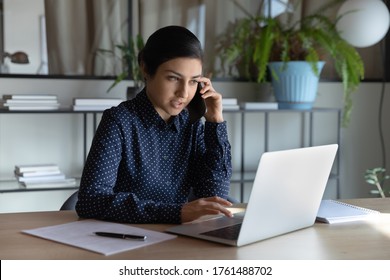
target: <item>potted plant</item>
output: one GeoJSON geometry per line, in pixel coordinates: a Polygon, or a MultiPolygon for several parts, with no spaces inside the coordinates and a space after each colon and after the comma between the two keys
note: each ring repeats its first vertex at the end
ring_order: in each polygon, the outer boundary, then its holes
{"type": "MultiPolygon", "coordinates": [[[[111,91],[115,86],[125,79],[132,79],[134,83],[134,87],[128,87],[127,92],[127,98],[130,99],[132,98],[139,92],[143,85],[143,78],[141,70],[138,64],[138,54],[140,50],[144,47],[144,41],[141,35],[137,35],[135,38],[129,37],[128,43],[119,44],[114,46],[121,51],[121,59],[124,66],[122,72],[118,74],[115,80],[107,90],[107,92],[111,91]]],[[[114,55],[114,50],[108,50],[100,49],[99,51],[113,55],[114,55]]]]}
{"type": "MultiPolygon", "coordinates": [[[[377,188],[377,192],[379,193],[380,197],[385,198],[385,197],[390,195],[390,191],[389,187],[385,187],[384,184],[386,180],[390,179],[390,176],[386,174],[386,169],[381,167],[375,167],[377,168],[367,169],[364,176],[366,182],[371,185],[375,185],[377,188]]],[[[371,193],[376,193],[375,190],[372,190],[371,193]]]]}
{"type": "MultiPolygon", "coordinates": [[[[253,16],[235,1],[236,5],[248,16],[238,20],[233,24],[221,35],[217,49],[223,68],[227,65],[233,65],[240,75],[250,80],[262,83],[271,79],[277,83],[280,79],[280,73],[277,73],[276,68],[282,71],[289,68],[289,62],[298,61],[308,63],[312,71],[311,75],[319,76],[321,68],[320,62],[327,57],[333,61],[335,69],[343,83],[344,95],[343,125],[346,126],[349,122],[352,105],[351,93],[356,90],[364,74],[364,65],[360,56],[354,47],[341,38],[336,28],[338,18],[333,20],[322,14],[328,8],[345,0],[334,0],[327,3],[316,12],[297,20],[293,20],[293,14],[289,14],[282,20],[280,16],[275,18],[261,16],[260,14],[253,16]],[[270,70],[271,62],[282,62],[279,66],[270,70]]],[[[232,66],[228,73],[232,73],[232,66]]]]}

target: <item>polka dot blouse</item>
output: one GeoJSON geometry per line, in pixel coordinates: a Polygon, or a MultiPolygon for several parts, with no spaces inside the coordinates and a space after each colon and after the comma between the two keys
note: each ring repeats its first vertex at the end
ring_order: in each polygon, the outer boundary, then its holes
{"type": "Polygon", "coordinates": [[[146,92],[142,91],[133,99],[105,111],[100,122],[91,146],[82,175],[76,211],[80,217],[91,218],[131,223],[181,223],[180,214],[183,203],[187,203],[190,190],[197,197],[203,197],[218,196],[226,198],[229,191],[229,182],[231,175],[231,148],[228,140],[226,123],[212,123],[199,121],[192,125],[189,122],[188,112],[184,110],[168,124],[160,117],[147,97],[146,92]]]}

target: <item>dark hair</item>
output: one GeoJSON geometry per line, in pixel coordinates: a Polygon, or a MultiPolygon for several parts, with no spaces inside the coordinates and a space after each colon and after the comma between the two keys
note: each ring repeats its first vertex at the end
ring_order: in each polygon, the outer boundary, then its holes
{"type": "Polygon", "coordinates": [[[190,58],[195,58],[203,61],[203,52],[200,41],[198,39],[192,32],[185,28],[180,26],[167,26],[155,31],[148,39],[144,47],[140,52],[138,56],[138,64],[144,63],[145,71],[152,76],[156,73],[158,67],[162,64],[172,59],[183,57],[190,58]]]}

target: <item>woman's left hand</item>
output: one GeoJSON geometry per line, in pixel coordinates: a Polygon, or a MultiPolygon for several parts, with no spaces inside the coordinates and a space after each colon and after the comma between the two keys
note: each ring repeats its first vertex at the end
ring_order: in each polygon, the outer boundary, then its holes
{"type": "Polygon", "coordinates": [[[203,88],[200,91],[202,97],[205,101],[206,106],[207,110],[205,116],[204,116],[207,121],[212,122],[219,123],[224,121],[222,111],[222,96],[220,93],[216,92],[211,83],[210,79],[203,77],[198,80],[203,84],[203,88]]]}

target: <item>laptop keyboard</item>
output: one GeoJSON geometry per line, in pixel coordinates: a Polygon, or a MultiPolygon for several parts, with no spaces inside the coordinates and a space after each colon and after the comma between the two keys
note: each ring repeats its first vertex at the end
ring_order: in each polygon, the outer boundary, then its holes
{"type": "Polygon", "coordinates": [[[240,230],[242,224],[240,223],[238,224],[237,224],[229,226],[214,230],[202,233],[200,234],[203,235],[222,238],[230,240],[234,240],[238,239],[238,237],[240,230]]]}

